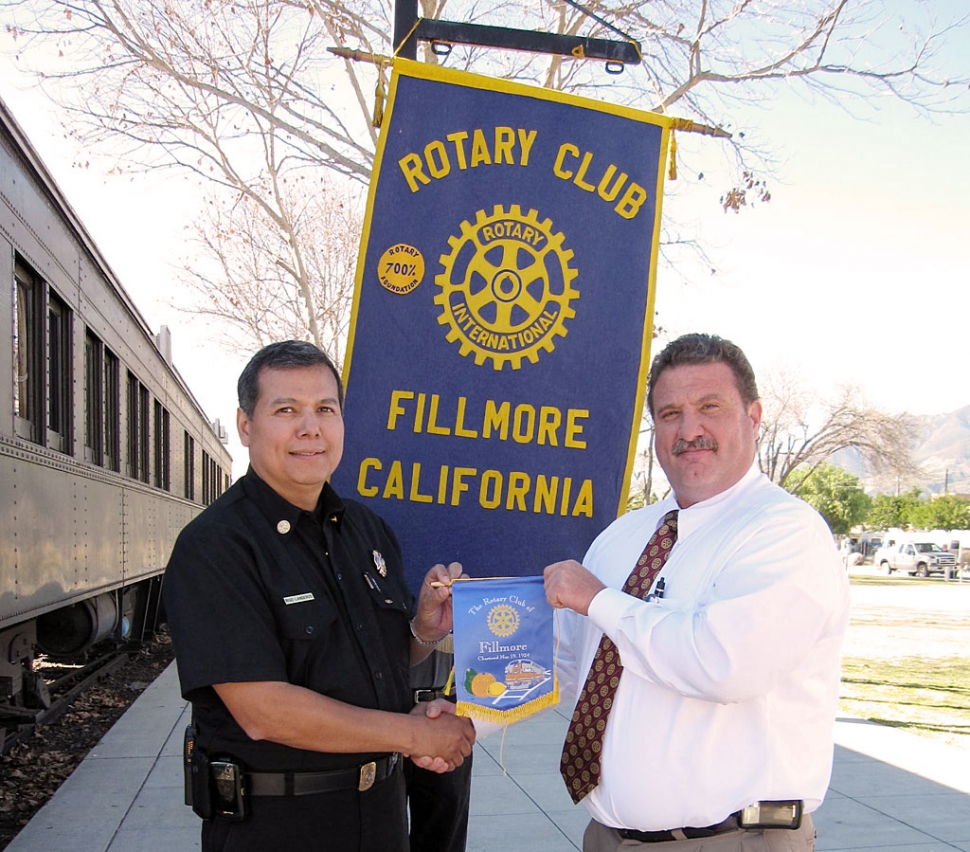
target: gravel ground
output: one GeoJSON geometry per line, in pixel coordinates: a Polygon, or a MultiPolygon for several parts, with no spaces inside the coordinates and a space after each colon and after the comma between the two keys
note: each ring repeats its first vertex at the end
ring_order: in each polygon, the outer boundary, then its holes
{"type": "Polygon", "coordinates": [[[55,723],[36,730],[27,741],[14,747],[9,754],[0,759],[0,850],[4,849],[21,829],[44,804],[122,714],[170,663],[173,658],[170,640],[163,631],[154,640],[132,655],[127,664],[78,697],[65,715],[55,723]]]}

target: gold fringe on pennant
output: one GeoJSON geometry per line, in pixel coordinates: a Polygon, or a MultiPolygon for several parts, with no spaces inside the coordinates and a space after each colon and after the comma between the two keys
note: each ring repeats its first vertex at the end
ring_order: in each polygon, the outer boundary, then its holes
{"type": "Polygon", "coordinates": [[[553,691],[549,693],[510,710],[500,710],[493,708],[481,706],[470,702],[458,701],[456,708],[457,715],[463,716],[500,725],[506,725],[523,720],[541,711],[557,705],[559,701],[559,680],[555,677],[553,691]]]}
{"type": "Polygon", "coordinates": [[[677,167],[676,162],[677,148],[676,135],[674,130],[671,130],[670,136],[668,177],[672,181],[677,179],[677,167]]]}

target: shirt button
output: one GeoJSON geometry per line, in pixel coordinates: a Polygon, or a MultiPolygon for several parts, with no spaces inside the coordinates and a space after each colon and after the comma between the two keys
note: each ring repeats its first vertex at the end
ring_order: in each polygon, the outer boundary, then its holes
{"type": "Polygon", "coordinates": [[[377,670],[374,674],[375,679],[380,680],[382,679],[382,672],[377,670]]]}
{"type": "Polygon", "coordinates": [[[356,628],[358,631],[362,631],[363,629],[363,624],[359,622],[356,624],[356,628]]]}
{"type": "Polygon", "coordinates": [[[312,635],[315,631],[315,629],[313,625],[306,625],[305,627],[305,631],[306,635],[312,635]]]}
{"type": "Polygon", "coordinates": [[[337,572],[336,577],[337,578],[339,582],[340,581],[342,580],[342,574],[337,572]]]}

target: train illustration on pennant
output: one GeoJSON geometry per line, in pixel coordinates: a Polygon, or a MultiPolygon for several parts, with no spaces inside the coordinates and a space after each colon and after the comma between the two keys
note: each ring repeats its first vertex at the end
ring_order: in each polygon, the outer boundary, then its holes
{"type": "Polygon", "coordinates": [[[506,664],[501,680],[490,672],[479,672],[470,667],[466,669],[464,680],[465,692],[477,698],[494,698],[493,705],[499,705],[504,701],[524,699],[536,688],[549,681],[552,672],[531,659],[517,659],[506,664]]]}
{"type": "Polygon", "coordinates": [[[159,624],[162,574],[175,538],[184,525],[229,486],[231,460],[222,442],[218,422],[211,424],[171,361],[171,341],[166,329],[154,336],[4,103],[0,100],[0,318],[13,344],[0,347],[0,656],[0,733],[5,744],[12,732],[41,720],[52,701],[36,663],[38,655],[84,663],[108,642],[140,642],[159,624]]]}

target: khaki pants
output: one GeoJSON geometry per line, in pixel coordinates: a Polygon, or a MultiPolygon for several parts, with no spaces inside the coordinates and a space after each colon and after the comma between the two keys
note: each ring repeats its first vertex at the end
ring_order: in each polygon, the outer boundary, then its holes
{"type": "Polygon", "coordinates": [[[778,829],[739,830],[705,838],[678,840],[665,842],[647,843],[622,838],[616,830],[592,820],[584,833],[583,852],[617,852],[621,850],[635,850],[661,852],[749,852],[814,852],[816,834],[810,815],[803,815],[801,828],[796,830],[778,829]]]}

